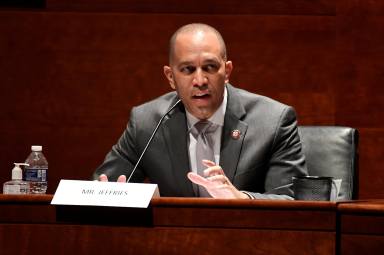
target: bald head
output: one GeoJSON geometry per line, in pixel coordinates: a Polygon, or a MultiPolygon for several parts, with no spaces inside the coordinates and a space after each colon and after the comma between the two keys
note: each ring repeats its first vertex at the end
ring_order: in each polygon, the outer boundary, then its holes
{"type": "Polygon", "coordinates": [[[201,33],[206,34],[210,33],[215,35],[220,45],[221,49],[221,56],[225,62],[227,60],[227,56],[225,43],[220,33],[214,28],[206,24],[200,23],[191,23],[193,24],[188,24],[178,29],[172,36],[170,40],[169,47],[169,63],[173,63],[172,62],[174,56],[176,40],[177,40],[178,36],[186,34],[197,34],[201,33]]]}

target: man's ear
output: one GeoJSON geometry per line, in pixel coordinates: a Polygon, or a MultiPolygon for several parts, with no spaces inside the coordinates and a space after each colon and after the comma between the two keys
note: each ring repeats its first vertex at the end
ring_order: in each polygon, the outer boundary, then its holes
{"type": "Polygon", "coordinates": [[[233,66],[232,61],[226,61],[225,66],[225,83],[228,83],[229,82],[229,78],[233,69],[233,66]]]}
{"type": "Polygon", "coordinates": [[[172,69],[171,71],[171,67],[167,66],[164,66],[163,69],[164,74],[168,81],[172,89],[176,89],[173,75],[172,69]]]}

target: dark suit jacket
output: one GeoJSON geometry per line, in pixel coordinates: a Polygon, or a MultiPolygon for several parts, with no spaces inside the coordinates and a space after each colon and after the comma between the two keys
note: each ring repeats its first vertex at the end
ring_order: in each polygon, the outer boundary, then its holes
{"type": "MultiPolygon", "coordinates": [[[[221,143],[220,164],[227,176],[238,189],[252,192],[258,198],[276,198],[273,194],[293,196],[290,185],[292,177],[306,174],[305,160],[302,150],[297,128],[295,111],[290,107],[266,97],[250,93],[227,84],[228,98],[221,143]],[[233,130],[240,130],[241,134],[239,139],[232,138],[231,134],[233,130]]],[[[158,184],[161,196],[194,196],[193,186],[187,177],[190,168],[187,141],[187,124],[184,106],[181,102],[164,120],[130,182],[142,182],[147,178],[150,182],[158,184]]],[[[97,179],[100,174],[104,173],[112,180],[116,180],[118,176],[123,174],[128,176],[136,163],[158,121],[178,99],[176,92],[172,92],[132,109],[129,124],[117,143],[107,155],[103,164],[95,172],[92,178],[97,179]]]]}

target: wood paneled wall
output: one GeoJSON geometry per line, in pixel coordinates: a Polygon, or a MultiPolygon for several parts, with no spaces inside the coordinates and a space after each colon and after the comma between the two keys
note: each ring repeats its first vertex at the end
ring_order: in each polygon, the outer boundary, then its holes
{"type": "Polygon", "coordinates": [[[132,106],[154,98],[170,90],[162,73],[162,66],[167,63],[167,46],[170,35],[180,26],[190,22],[204,22],[212,25],[222,32],[228,46],[229,56],[235,67],[230,83],[254,92],[272,97],[295,107],[298,113],[300,125],[344,125],[358,128],[360,135],[360,185],[359,198],[384,198],[384,173],[381,168],[384,163],[384,85],[384,4],[380,1],[332,0],[246,1],[219,0],[186,2],[171,0],[158,1],[152,0],[139,1],[129,0],[46,0],[45,8],[36,9],[0,9],[0,83],[3,91],[0,95],[0,182],[8,181],[13,162],[24,161],[32,144],[42,144],[50,164],[49,175],[49,192],[53,193],[60,179],[87,179],[98,165],[124,129],[132,106]]]}

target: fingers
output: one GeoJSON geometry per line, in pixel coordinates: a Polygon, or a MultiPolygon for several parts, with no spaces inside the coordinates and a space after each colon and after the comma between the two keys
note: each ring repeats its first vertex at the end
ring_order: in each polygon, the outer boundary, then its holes
{"type": "Polygon", "coordinates": [[[213,188],[222,188],[225,186],[231,185],[231,183],[228,178],[224,175],[216,175],[205,178],[195,173],[191,172],[190,171],[187,175],[188,179],[194,183],[204,187],[208,189],[213,188]]]}
{"type": "Polygon", "coordinates": [[[207,167],[211,167],[217,165],[215,163],[209,160],[202,160],[203,165],[207,167]]]}
{"type": "Polygon", "coordinates": [[[191,172],[186,175],[191,181],[191,182],[204,187],[213,198],[235,198],[240,197],[236,194],[241,193],[240,195],[244,195],[243,193],[239,192],[230,182],[226,176],[222,175],[216,175],[205,178],[195,173],[191,172]]]}
{"type": "Polygon", "coordinates": [[[187,175],[187,176],[189,179],[191,181],[196,184],[206,187],[208,184],[209,186],[209,181],[205,178],[195,173],[191,172],[190,171],[187,175]]]}
{"type": "Polygon", "coordinates": [[[228,178],[224,175],[213,175],[215,176],[211,176],[207,178],[206,179],[211,182],[222,185],[230,185],[231,183],[228,178]]]}
{"type": "Polygon", "coordinates": [[[204,171],[204,176],[207,177],[217,175],[225,175],[224,171],[223,170],[220,166],[215,164],[214,162],[207,160],[203,160],[202,163],[207,167],[204,171]]]}
{"type": "Polygon", "coordinates": [[[120,175],[117,180],[117,182],[126,182],[127,179],[125,175],[120,175]]]}
{"type": "Polygon", "coordinates": [[[98,181],[104,182],[108,182],[108,178],[105,174],[101,174],[98,179],[100,180],[98,181]]]}
{"type": "Polygon", "coordinates": [[[209,160],[202,160],[202,164],[207,167],[203,172],[204,173],[204,177],[209,177],[217,175],[221,175],[225,176],[225,174],[222,168],[218,165],[217,165],[213,162],[209,160]]]}
{"type": "MultiPolygon", "coordinates": [[[[103,174],[101,174],[98,179],[100,180],[98,181],[104,182],[108,182],[108,178],[107,175],[103,174]]],[[[117,182],[126,182],[126,176],[124,175],[120,175],[117,180],[117,182]]]]}
{"type": "Polygon", "coordinates": [[[209,177],[217,175],[224,175],[225,177],[225,174],[221,167],[219,166],[213,166],[215,167],[211,167],[204,170],[204,175],[205,177],[209,177]]]}
{"type": "Polygon", "coordinates": [[[207,167],[204,171],[204,177],[196,173],[191,172],[187,174],[188,179],[192,182],[196,184],[204,187],[212,197],[219,198],[232,198],[236,197],[237,190],[232,184],[226,176],[222,168],[218,165],[211,161],[207,160],[202,160],[203,165],[207,167]]]}

